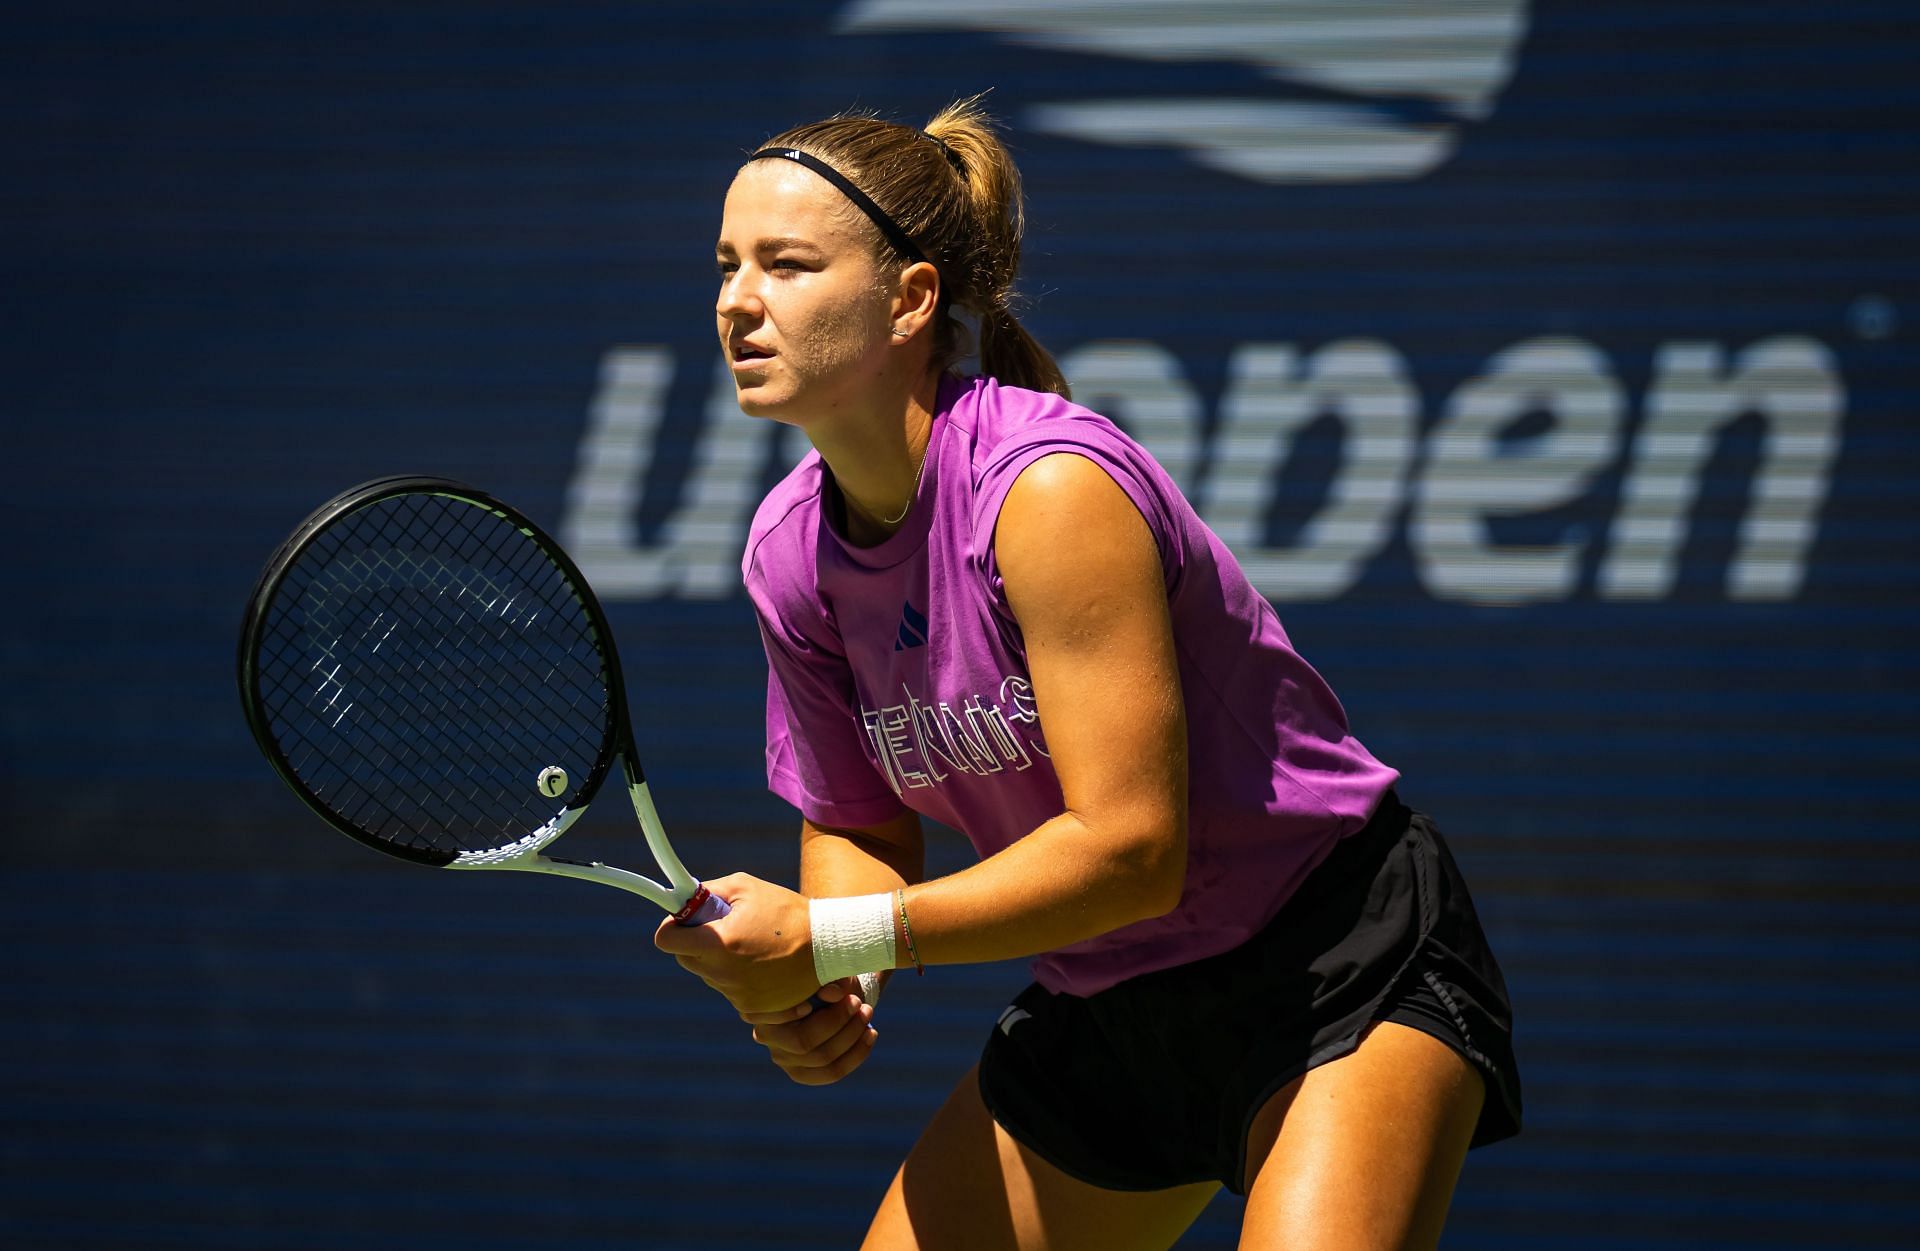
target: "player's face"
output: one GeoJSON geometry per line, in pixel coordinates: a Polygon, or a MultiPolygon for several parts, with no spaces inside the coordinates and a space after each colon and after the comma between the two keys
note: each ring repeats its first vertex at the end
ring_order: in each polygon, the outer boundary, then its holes
{"type": "Polygon", "coordinates": [[[761,160],[743,167],[727,194],[716,256],[720,285],[716,303],[717,331],[744,412],[802,425],[818,417],[849,410],[886,367],[891,325],[891,275],[876,260],[865,221],[834,187],[809,170],[783,160],[761,160]]]}

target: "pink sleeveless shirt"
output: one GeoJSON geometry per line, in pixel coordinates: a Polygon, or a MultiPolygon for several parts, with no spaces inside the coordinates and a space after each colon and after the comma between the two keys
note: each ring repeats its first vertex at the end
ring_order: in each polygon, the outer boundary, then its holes
{"type": "Polygon", "coordinates": [[[1054,395],[1001,386],[992,379],[943,380],[919,487],[901,529],[875,548],[843,541],[825,517],[827,467],[812,452],[762,501],[750,532],[742,568],[769,660],[767,763],[770,788],[819,824],[869,825],[912,810],[963,832],[982,858],[1006,847],[1062,811],[1063,801],[1035,708],[1024,649],[993,559],[992,538],[1004,496],[1025,466],[1048,454],[1075,453],[1102,467],[1131,498],[1153,534],[1164,573],[1189,733],[1189,856],[1183,896],[1174,911],[1035,958],[1033,976],[1049,990],[1085,996],[1127,978],[1227,951],[1258,932],[1340,839],[1359,830],[1397,776],[1351,736],[1344,712],[1326,683],[1293,650],[1273,610],[1153,458],[1109,420],[1054,395]]]}

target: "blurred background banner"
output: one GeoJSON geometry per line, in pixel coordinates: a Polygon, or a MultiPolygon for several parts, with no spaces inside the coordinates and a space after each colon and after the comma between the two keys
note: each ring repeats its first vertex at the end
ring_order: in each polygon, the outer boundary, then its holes
{"type": "MultiPolygon", "coordinates": [[[[269,775],[239,716],[232,655],[243,602],[268,552],[317,503],[363,478],[411,470],[462,478],[517,503],[562,538],[609,603],[661,812],[695,872],[794,878],[794,816],[763,789],[763,661],[736,567],[753,503],[805,447],[736,410],[713,343],[711,249],[725,187],[743,155],[787,125],[853,107],[910,122],[985,88],[1028,179],[1027,321],[1088,402],[1147,442],[1233,547],[1373,749],[1450,834],[1509,972],[1530,1109],[1527,1134],[1469,1158],[1448,1247],[1895,1247],[1920,1227],[1920,841],[1910,793],[1920,771],[1920,360],[1920,41],[1910,3],[1088,3],[862,1],[735,9],[707,4],[100,4],[12,15],[0,52],[0,264],[6,517],[0,813],[0,1243],[12,1247],[828,1248],[853,1246],[896,1163],[1025,976],[1017,965],[938,971],[889,997],[875,1059],[843,1087],[801,1091],[775,1073],[722,1003],[650,947],[655,914],[619,893],[511,875],[457,879],[380,860],[327,830],[269,775]]],[[[581,838],[610,861],[640,859],[628,814],[599,812],[581,838]]],[[[1181,1246],[1231,1247],[1239,1206],[1223,1196],[1181,1246]]],[[[963,862],[960,836],[936,830],[935,868],[963,862]]]]}

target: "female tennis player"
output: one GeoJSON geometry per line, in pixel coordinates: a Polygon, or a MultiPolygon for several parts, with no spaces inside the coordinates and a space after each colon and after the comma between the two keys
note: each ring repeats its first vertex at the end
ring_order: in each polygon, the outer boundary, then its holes
{"type": "Polygon", "coordinates": [[[1107,419],[1071,403],[1061,372],[1009,307],[1022,233],[1021,179],[986,115],[971,101],[944,110],[922,131],[862,116],[842,116],[783,133],[745,161],[727,193],[718,245],[717,329],[745,413],[799,426],[814,449],[758,508],[743,566],[769,659],[768,780],[802,815],[800,894],[743,874],[711,883],[733,912],[703,929],[663,925],[655,941],[729,999],[780,1068],[800,1083],[833,1083],[864,1063],[874,1045],[871,971],[1031,956],[1034,981],[990,1029],[978,1066],[961,1080],[895,1176],[866,1237],[869,1248],[1162,1248],[1171,1245],[1222,1185],[1246,1195],[1243,1248],[1432,1247],[1467,1149],[1517,1133],[1521,1106],[1506,991],[1460,875],[1433,824],[1398,800],[1395,773],[1361,746],[1327,684],[1296,654],[1270,607],[1152,457],[1107,419]],[[965,832],[980,860],[955,875],[924,881],[921,816],[965,832]],[[976,348],[979,376],[955,369],[976,348]]]}

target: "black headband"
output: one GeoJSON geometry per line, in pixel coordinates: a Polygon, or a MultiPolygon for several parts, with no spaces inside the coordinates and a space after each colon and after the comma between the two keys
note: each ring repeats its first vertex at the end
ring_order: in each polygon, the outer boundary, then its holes
{"type": "Polygon", "coordinates": [[[807,153],[794,148],[768,147],[752,153],[748,161],[770,158],[786,159],[808,168],[834,185],[848,199],[864,212],[898,251],[912,260],[925,262],[927,257],[902,228],[850,180],[827,163],[807,153]]]}

